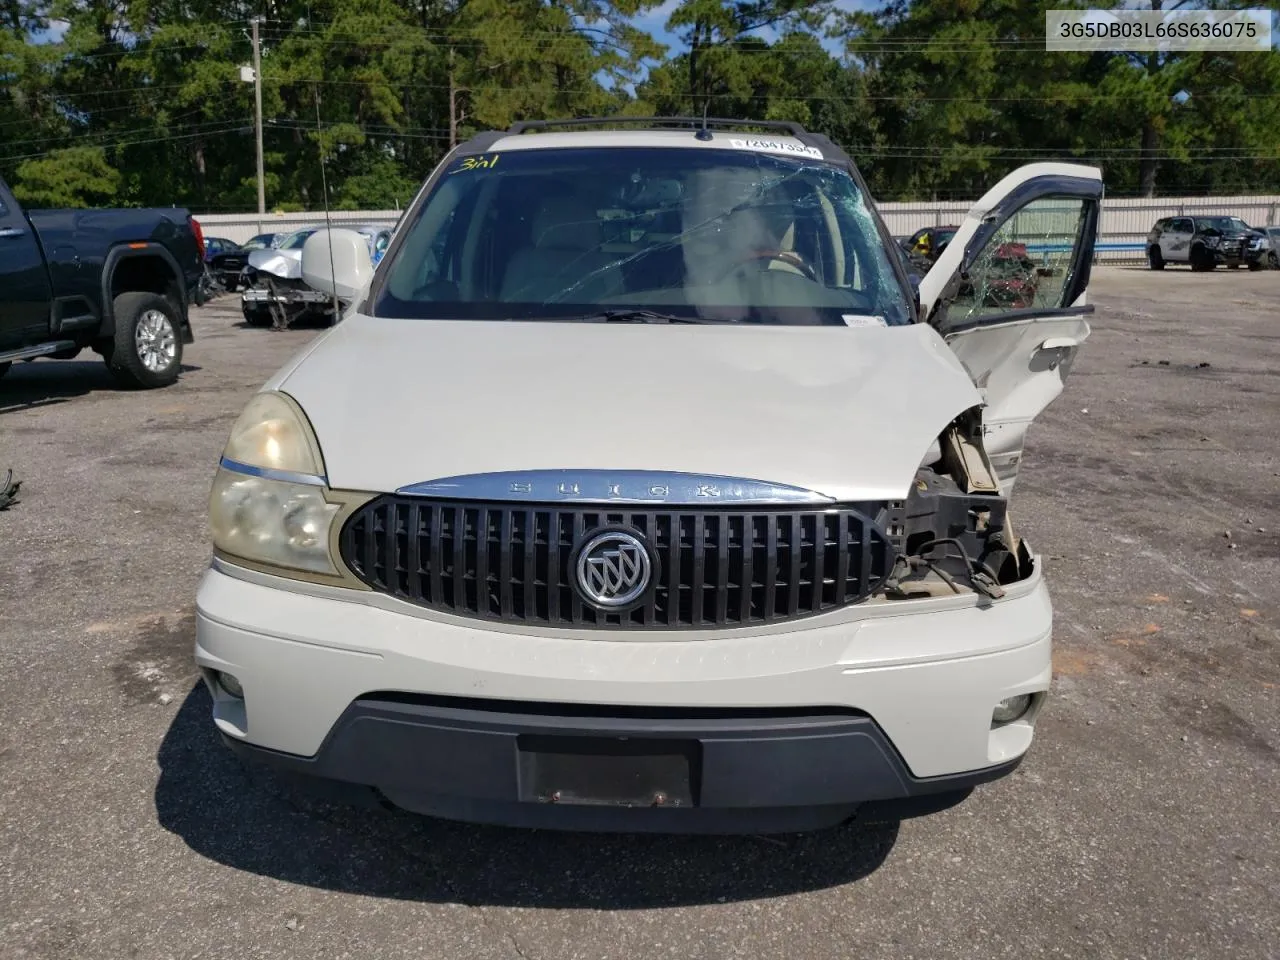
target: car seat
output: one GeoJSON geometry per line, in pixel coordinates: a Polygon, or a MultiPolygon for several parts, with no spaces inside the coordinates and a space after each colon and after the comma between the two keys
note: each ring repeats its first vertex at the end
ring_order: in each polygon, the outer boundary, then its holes
{"type": "Polygon", "coordinates": [[[579,198],[562,196],[544,198],[532,220],[531,244],[516,251],[505,270],[500,296],[504,302],[536,302],[593,303],[623,291],[622,273],[615,262],[617,258],[601,250],[602,230],[596,210],[579,198]]]}

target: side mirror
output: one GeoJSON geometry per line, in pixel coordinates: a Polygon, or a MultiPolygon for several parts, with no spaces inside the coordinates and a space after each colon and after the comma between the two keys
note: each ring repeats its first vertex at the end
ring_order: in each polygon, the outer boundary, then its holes
{"type": "Polygon", "coordinates": [[[331,230],[320,230],[310,236],[306,241],[302,251],[302,279],[307,286],[345,301],[352,301],[360,297],[369,288],[374,272],[367,239],[361,234],[350,230],[336,228],[331,230]]]}

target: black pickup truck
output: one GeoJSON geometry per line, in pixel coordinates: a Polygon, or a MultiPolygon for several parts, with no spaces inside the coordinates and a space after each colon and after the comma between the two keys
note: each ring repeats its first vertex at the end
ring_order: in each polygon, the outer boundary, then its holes
{"type": "Polygon", "coordinates": [[[118,381],[130,387],[159,387],[173,383],[180,374],[183,346],[193,341],[187,306],[198,297],[203,269],[203,240],[199,224],[183,209],[150,209],[22,211],[6,184],[0,179],[0,377],[7,373],[13,362],[44,357],[69,360],[88,347],[100,354],[118,381]]]}

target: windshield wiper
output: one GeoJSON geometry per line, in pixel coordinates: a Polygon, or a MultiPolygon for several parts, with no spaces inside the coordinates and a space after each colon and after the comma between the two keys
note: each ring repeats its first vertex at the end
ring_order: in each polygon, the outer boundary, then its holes
{"type": "Polygon", "coordinates": [[[689,317],[682,317],[644,309],[621,309],[617,310],[607,310],[579,316],[547,318],[564,322],[635,323],[702,324],[731,323],[735,321],[689,317]]]}

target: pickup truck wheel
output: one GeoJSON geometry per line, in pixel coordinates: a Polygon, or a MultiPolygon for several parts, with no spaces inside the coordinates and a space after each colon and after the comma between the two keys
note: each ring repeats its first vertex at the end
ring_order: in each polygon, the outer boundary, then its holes
{"type": "Polygon", "coordinates": [[[12,362],[0,362],[0,378],[3,378],[6,373],[8,372],[12,365],[12,362]]]}
{"type": "Polygon", "coordinates": [[[109,369],[122,385],[143,388],[166,386],[176,381],[180,371],[183,349],[176,312],[171,302],[160,295],[149,293],[125,293],[114,299],[115,331],[113,347],[107,360],[109,369]]]}
{"type": "Polygon", "coordinates": [[[1151,270],[1163,270],[1165,265],[1161,249],[1157,246],[1152,245],[1148,251],[1148,256],[1149,266],[1151,270]]]}

